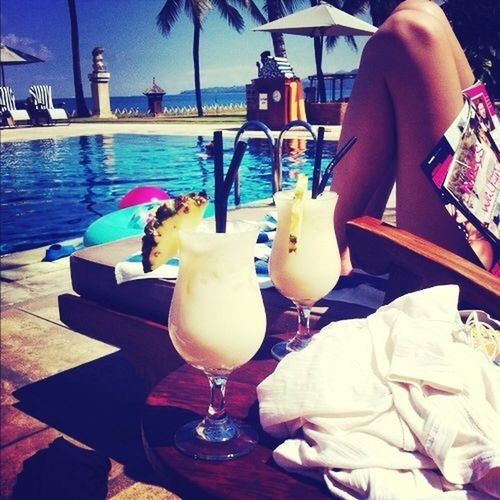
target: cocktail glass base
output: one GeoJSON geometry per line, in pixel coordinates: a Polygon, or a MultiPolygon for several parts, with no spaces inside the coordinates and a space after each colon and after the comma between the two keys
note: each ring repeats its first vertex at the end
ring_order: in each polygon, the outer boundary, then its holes
{"type": "Polygon", "coordinates": [[[271,353],[274,358],[279,361],[283,359],[287,355],[291,352],[296,352],[301,350],[306,347],[309,343],[309,341],[303,341],[296,342],[297,346],[291,345],[293,343],[289,341],[281,341],[274,345],[271,349],[271,353]]]}
{"type": "Polygon", "coordinates": [[[205,439],[199,436],[196,430],[201,420],[197,420],[188,423],[183,426],[175,433],[174,440],[175,445],[180,451],[193,458],[214,461],[223,461],[233,459],[247,454],[255,447],[258,441],[258,433],[256,429],[242,421],[232,420],[232,422],[237,427],[237,431],[234,437],[226,440],[213,440],[205,439]]]}

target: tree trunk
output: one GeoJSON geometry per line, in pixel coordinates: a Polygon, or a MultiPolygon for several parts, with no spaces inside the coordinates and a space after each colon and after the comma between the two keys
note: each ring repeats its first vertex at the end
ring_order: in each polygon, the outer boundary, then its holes
{"type": "MultiPolygon", "coordinates": [[[[316,70],[317,80],[317,90],[316,97],[318,102],[326,102],[326,92],[324,78],[322,70],[323,41],[323,36],[315,36],[314,39],[314,49],[316,70]]],[[[319,4],[319,0],[310,0],[311,8],[319,4]]]]}
{"type": "Polygon", "coordinates": [[[203,115],[202,99],[201,94],[200,73],[199,54],[200,36],[201,28],[200,24],[198,20],[193,21],[194,26],[193,49],[194,76],[195,90],[196,102],[198,117],[202,117],[203,115]]]}
{"type": "Polygon", "coordinates": [[[314,37],[314,46],[316,69],[318,90],[317,93],[318,102],[326,102],[326,91],[324,77],[322,70],[323,41],[323,37],[314,37]]]}
{"type": "Polygon", "coordinates": [[[72,53],[73,71],[76,105],[77,117],[89,117],[90,113],[86,105],[83,92],[79,47],[79,37],[77,17],[75,2],[75,0],[68,0],[68,5],[70,17],[71,35],[72,53]]]}
{"type": "MultiPolygon", "coordinates": [[[[274,55],[277,57],[287,57],[286,48],[283,33],[271,33],[271,36],[273,45],[274,55]]],[[[271,22],[279,18],[280,18],[278,7],[278,0],[268,0],[268,11],[269,21],[271,22]]]]}
{"type": "Polygon", "coordinates": [[[282,57],[287,58],[287,55],[285,43],[284,39],[283,34],[279,33],[271,33],[274,53],[276,57],[282,57]]]}

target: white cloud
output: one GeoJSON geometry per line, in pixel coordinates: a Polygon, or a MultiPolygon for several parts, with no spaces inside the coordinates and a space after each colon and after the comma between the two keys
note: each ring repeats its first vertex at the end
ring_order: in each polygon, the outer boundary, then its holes
{"type": "Polygon", "coordinates": [[[12,33],[0,36],[0,38],[2,43],[11,47],[22,51],[35,56],[43,60],[50,60],[53,56],[51,52],[47,46],[41,44],[30,38],[24,37],[20,37],[12,33]]]}

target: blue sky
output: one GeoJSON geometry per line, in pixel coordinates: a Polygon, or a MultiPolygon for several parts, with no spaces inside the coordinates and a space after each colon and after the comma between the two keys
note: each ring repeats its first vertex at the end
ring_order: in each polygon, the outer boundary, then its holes
{"type": "MultiPolygon", "coordinates": [[[[87,75],[91,70],[91,51],[96,46],[103,46],[105,63],[111,74],[110,91],[113,96],[140,95],[151,83],[153,76],[169,95],[193,88],[192,41],[192,26],[183,12],[169,38],[163,37],[156,26],[155,18],[165,0],[76,0],[80,39],[81,68],[85,96],[91,96],[87,75]]],[[[53,95],[57,97],[74,97],[68,6],[66,0],[1,0],[0,23],[0,34],[3,43],[38,56],[46,62],[21,66],[9,66],[5,68],[6,84],[12,87],[18,100],[27,95],[28,87],[33,83],[45,83],[53,86],[53,95]]],[[[245,15],[245,30],[241,35],[233,30],[213,11],[208,16],[202,33],[200,54],[202,87],[244,85],[256,77],[256,63],[262,50],[273,50],[270,35],[250,31],[257,24],[245,15]]],[[[303,78],[315,73],[312,38],[297,36],[285,36],[289,60],[297,75],[303,78]]],[[[362,46],[367,42],[365,37],[358,37],[358,54],[341,41],[332,52],[325,53],[323,69],[326,73],[358,67],[362,46]]]]}

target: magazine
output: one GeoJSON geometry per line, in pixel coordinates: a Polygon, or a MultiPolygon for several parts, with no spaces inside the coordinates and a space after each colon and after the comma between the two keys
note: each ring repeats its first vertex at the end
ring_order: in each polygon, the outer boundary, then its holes
{"type": "Polygon", "coordinates": [[[463,92],[466,99],[463,109],[426,160],[422,163],[422,168],[438,191],[448,211],[463,231],[467,240],[485,267],[493,273],[500,276],[500,124],[493,105],[483,84],[479,83],[463,92]]]}

